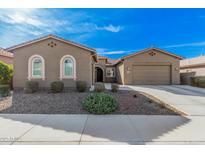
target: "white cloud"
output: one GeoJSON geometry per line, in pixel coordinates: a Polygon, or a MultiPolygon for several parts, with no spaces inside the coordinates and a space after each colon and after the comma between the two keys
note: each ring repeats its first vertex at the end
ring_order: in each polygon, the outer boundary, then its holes
{"type": "Polygon", "coordinates": [[[198,46],[205,46],[205,41],[201,42],[197,42],[189,43],[181,44],[169,45],[162,47],[165,48],[172,48],[185,47],[198,46]]]}
{"type": "Polygon", "coordinates": [[[41,20],[30,17],[25,14],[20,13],[16,12],[15,14],[8,15],[9,19],[7,19],[8,22],[14,24],[27,24],[35,26],[43,26],[43,22],[42,24],[41,20]]]}
{"type": "Polygon", "coordinates": [[[128,52],[126,51],[108,51],[106,52],[99,52],[99,54],[104,55],[108,55],[119,54],[123,54],[128,52]]]}
{"type": "Polygon", "coordinates": [[[139,51],[139,49],[133,50],[121,50],[111,51],[113,50],[109,51],[108,49],[102,48],[98,48],[95,50],[99,53],[97,54],[104,55],[110,55],[125,54],[129,54],[133,52],[139,51]]]}
{"type": "Polygon", "coordinates": [[[96,29],[99,30],[104,30],[116,33],[122,30],[123,28],[120,26],[114,26],[111,24],[107,26],[100,27],[96,25],[96,29]]]}
{"type": "MultiPolygon", "coordinates": [[[[62,12],[57,9],[0,9],[0,22],[1,26],[0,33],[0,40],[6,40],[12,37],[12,41],[7,42],[3,41],[0,42],[0,46],[7,47],[18,43],[23,40],[30,39],[37,36],[38,37],[42,35],[53,34],[57,34],[61,33],[65,35],[71,34],[72,39],[76,40],[80,42],[94,36],[96,31],[107,31],[111,32],[116,33],[122,30],[122,26],[113,26],[112,24],[108,24],[102,27],[96,23],[88,22],[84,22],[91,18],[86,12],[74,11],[67,10],[62,12]]],[[[96,20],[91,20],[94,21],[96,20]]]]}

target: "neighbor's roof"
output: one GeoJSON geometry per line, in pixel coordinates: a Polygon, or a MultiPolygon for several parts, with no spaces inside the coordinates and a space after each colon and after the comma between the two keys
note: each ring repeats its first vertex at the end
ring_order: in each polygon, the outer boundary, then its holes
{"type": "Polygon", "coordinates": [[[9,58],[13,58],[13,53],[5,51],[4,49],[0,47],[0,56],[9,57],[9,58]]]}
{"type": "Polygon", "coordinates": [[[95,53],[96,50],[92,48],[85,46],[81,44],[77,43],[67,40],[64,39],[60,37],[53,35],[48,35],[46,36],[45,36],[35,39],[29,41],[13,46],[6,49],[8,51],[12,51],[18,48],[20,48],[34,43],[44,40],[51,38],[57,40],[61,41],[62,42],[76,46],[90,51],[94,53],[95,55],[96,51],[95,53]]]}
{"type": "Polygon", "coordinates": [[[182,57],[171,53],[161,49],[153,47],[149,48],[147,48],[145,49],[134,53],[123,57],[120,59],[124,59],[129,58],[136,55],[148,52],[151,50],[156,50],[163,53],[171,56],[177,58],[181,60],[182,59],[184,59],[182,57]]]}
{"type": "Polygon", "coordinates": [[[205,56],[201,56],[197,57],[188,59],[181,60],[180,63],[180,68],[184,68],[195,67],[205,66],[205,56]]]}

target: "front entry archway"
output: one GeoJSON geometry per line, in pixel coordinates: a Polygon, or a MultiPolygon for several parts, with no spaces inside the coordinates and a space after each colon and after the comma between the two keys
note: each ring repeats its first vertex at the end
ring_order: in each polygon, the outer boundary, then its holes
{"type": "Polygon", "coordinates": [[[95,82],[103,82],[103,69],[99,67],[95,67],[95,82]]]}

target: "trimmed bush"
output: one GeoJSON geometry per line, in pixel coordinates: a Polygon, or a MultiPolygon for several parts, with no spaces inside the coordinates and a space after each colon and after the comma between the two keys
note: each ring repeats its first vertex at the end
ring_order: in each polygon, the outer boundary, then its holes
{"type": "Polygon", "coordinates": [[[0,85],[0,95],[1,97],[5,97],[10,95],[10,85],[0,85]]]}
{"type": "Polygon", "coordinates": [[[85,92],[87,88],[87,83],[84,81],[77,81],[76,84],[76,88],[78,92],[85,92]]]}
{"type": "Polygon", "coordinates": [[[39,89],[39,83],[36,81],[27,81],[25,86],[24,91],[26,93],[33,93],[38,91],[39,89]]]}
{"type": "Polygon", "coordinates": [[[105,87],[104,83],[98,82],[94,84],[94,91],[97,92],[104,92],[105,91],[105,87]]]}
{"type": "Polygon", "coordinates": [[[198,79],[195,77],[191,77],[190,80],[192,86],[198,86],[198,79]]]}
{"type": "Polygon", "coordinates": [[[119,88],[118,84],[111,84],[111,91],[114,92],[118,92],[119,88]]]}
{"type": "Polygon", "coordinates": [[[205,88],[205,77],[191,77],[191,85],[194,86],[198,87],[205,88]]]}
{"type": "Polygon", "coordinates": [[[108,94],[104,93],[92,93],[94,94],[90,94],[82,103],[84,109],[91,113],[96,114],[107,114],[113,112],[117,109],[117,100],[112,96],[108,94]]]}
{"type": "Polygon", "coordinates": [[[64,87],[64,83],[60,81],[54,81],[56,82],[52,82],[51,85],[51,92],[54,93],[59,93],[63,91],[64,87]]]}
{"type": "Polygon", "coordinates": [[[205,79],[198,79],[198,86],[204,88],[205,88],[205,79]]]}
{"type": "Polygon", "coordinates": [[[11,85],[13,73],[13,69],[12,65],[9,65],[1,61],[0,62],[0,84],[7,84],[11,85]]]}

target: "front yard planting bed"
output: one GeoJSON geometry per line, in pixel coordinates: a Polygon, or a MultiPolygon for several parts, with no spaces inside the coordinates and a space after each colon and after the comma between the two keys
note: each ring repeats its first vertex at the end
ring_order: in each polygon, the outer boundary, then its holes
{"type": "MultiPolygon", "coordinates": [[[[7,97],[0,100],[0,113],[13,113],[36,114],[85,114],[89,113],[82,108],[82,102],[91,92],[85,92],[81,93],[73,91],[70,91],[62,93],[55,93],[57,94],[49,93],[44,91],[31,94],[26,94],[22,91],[14,91],[11,97],[7,97]]],[[[115,93],[108,91],[104,92],[112,95],[116,98],[118,103],[118,107],[116,111],[110,114],[125,114],[148,115],[179,115],[180,113],[174,110],[172,110],[163,105],[156,100],[148,97],[142,94],[135,91],[119,91],[115,93]]]]}

